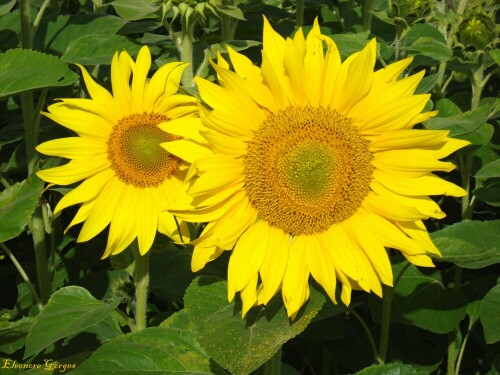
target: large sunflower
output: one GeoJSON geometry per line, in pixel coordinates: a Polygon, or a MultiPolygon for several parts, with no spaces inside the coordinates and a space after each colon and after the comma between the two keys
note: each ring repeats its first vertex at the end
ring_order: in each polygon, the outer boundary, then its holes
{"type": "Polygon", "coordinates": [[[164,211],[183,191],[183,182],[187,169],[187,164],[161,147],[160,143],[178,140],[176,128],[186,128],[196,132],[200,124],[198,118],[194,117],[197,112],[196,100],[190,96],[177,94],[180,78],[186,64],[177,62],[163,65],[148,82],[147,77],[151,64],[151,57],[148,47],[142,47],[135,63],[127,52],[116,53],[111,64],[111,80],[113,95],[95,82],[84,68],[80,66],[91,99],[64,99],[48,107],[47,117],[76,133],[77,136],[48,141],[36,147],[39,153],[73,159],[65,165],[37,172],[41,179],[57,185],[68,185],[84,180],[80,185],[65,195],[55,208],[55,213],[71,205],[82,204],[68,228],[84,222],[78,237],[79,242],[86,241],[94,237],[110,224],[108,240],[103,257],[119,253],[137,237],[140,254],[145,254],[151,247],[157,230],[177,240],[181,237],[180,229],[185,236],[189,233],[184,222],[177,222],[172,214],[164,211]]]}
{"type": "Polygon", "coordinates": [[[433,171],[449,172],[456,167],[452,163],[440,160],[468,143],[449,138],[447,131],[412,129],[414,125],[435,116],[435,112],[421,113],[429,99],[429,95],[413,95],[424,71],[402,79],[397,79],[411,62],[411,57],[374,72],[377,41],[371,40],[363,50],[350,56],[342,63],[334,41],[321,34],[317,21],[305,39],[301,29],[285,41],[265,20],[261,68],[256,67],[245,57],[229,48],[231,66],[221,58],[215,67],[220,85],[198,78],[197,83],[201,98],[208,107],[201,106],[201,119],[208,130],[204,134],[210,148],[188,140],[179,141],[176,146],[165,145],[166,149],[180,157],[194,162],[188,177],[190,181],[188,192],[193,198],[191,204],[179,203],[172,212],[186,220],[209,223],[195,245],[191,268],[196,271],[220,255],[223,250],[232,250],[228,272],[228,294],[231,301],[239,291],[243,302],[243,315],[255,304],[265,304],[281,289],[288,314],[293,317],[308,298],[310,275],[321,285],[334,302],[337,279],[342,283],[341,300],[349,305],[352,288],[382,294],[381,284],[392,285],[393,277],[386,247],[397,249],[412,263],[419,266],[434,266],[427,253],[440,254],[430,238],[421,219],[445,217],[444,213],[428,195],[463,196],[464,190],[434,175],[433,171]]]}

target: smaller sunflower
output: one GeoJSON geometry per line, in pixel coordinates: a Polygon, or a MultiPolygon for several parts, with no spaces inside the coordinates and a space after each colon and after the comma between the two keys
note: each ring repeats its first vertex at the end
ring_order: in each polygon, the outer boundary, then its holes
{"type": "Polygon", "coordinates": [[[147,76],[151,65],[151,54],[147,46],[141,49],[135,62],[127,52],[116,53],[112,59],[111,74],[112,94],[95,82],[83,66],[79,66],[91,99],[65,99],[48,107],[47,117],[74,132],[78,136],[51,140],[36,147],[41,154],[71,159],[66,165],[36,172],[43,181],[58,185],[70,185],[83,180],[80,185],[65,195],[56,206],[54,214],[72,205],[82,205],[66,230],[77,224],[84,223],[76,241],[83,242],[93,238],[110,224],[107,244],[103,258],[122,251],[137,237],[140,254],[144,255],[151,248],[157,230],[178,241],[190,238],[186,223],[176,220],[173,215],[164,210],[184,192],[183,183],[188,167],[187,163],[166,151],[159,144],[173,142],[182,138],[176,132],[177,128],[196,136],[201,123],[197,115],[197,104],[195,98],[177,93],[181,76],[187,64],[176,62],[167,64],[158,69],[148,82],[147,76]]]}

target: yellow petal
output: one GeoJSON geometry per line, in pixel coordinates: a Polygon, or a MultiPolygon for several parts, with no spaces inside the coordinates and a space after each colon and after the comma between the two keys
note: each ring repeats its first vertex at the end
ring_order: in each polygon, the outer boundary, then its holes
{"type": "Polygon", "coordinates": [[[153,195],[153,189],[145,188],[147,189],[140,189],[140,196],[135,214],[137,218],[136,224],[137,228],[137,240],[140,254],[143,255],[147,253],[153,244],[158,226],[158,214],[159,216],[158,208],[155,203],[155,198],[153,195]]]}
{"type": "Polygon", "coordinates": [[[107,185],[103,189],[93,202],[92,210],[88,216],[81,230],[77,240],[79,242],[84,242],[89,240],[94,237],[104,229],[110,222],[113,217],[114,213],[119,201],[121,200],[125,185],[116,179],[111,179],[107,185]]]}
{"type": "Polygon", "coordinates": [[[38,171],[37,174],[42,180],[59,185],[68,185],[92,176],[110,167],[109,161],[105,155],[99,154],[87,159],[81,160],[73,160],[62,166],[52,168],[44,170],[38,171]]]}
{"type": "Polygon", "coordinates": [[[85,202],[93,199],[100,193],[102,189],[109,181],[109,180],[115,176],[114,172],[109,168],[86,179],[77,187],[69,192],[61,198],[54,210],[54,214],[56,214],[62,210],[72,205],[85,202]]]}
{"type": "Polygon", "coordinates": [[[223,250],[215,246],[210,247],[206,248],[206,247],[195,246],[193,252],[191,263],[192,272],[196,272],[202,269],[206,264],[206,263],[211,261],[219,257],[223,252],[223,250]]]}
{"type": "Polygon", "coordinates": [[[107,151],[107,146],[103,141],[80,137],[69,137],[67,138],[61,138],[45,142],[36,147],[36,150],[41,153],[46,155],[57,156],[69,159],[86,159],[98,154],[105,154],[107,151]]]}
{"type": "Polygon", "coordinates": [[[228,300],[232,301],[236,292],[241,290],[255,277],[256,277],[268,250],[268,224],[260,220],[245,231],[237,243],[231,255],[228,267],[228,300]]]}
{"type": "Polygon", "coordinates": [[[328,246],[326,241],[319,241],[319,234],[314,234],[312,235],[306,236],[307,248],[307,254],[308,266],[313,277],[325,290],[332,301],[336,303],[335,291],[336,287],[336,281],[335,264],[331,255],[333,249],[328,246]]]}
{"type": "Polygon", "coordinates": [[[204,157],[211,156],[212,152],[209,148],[199,143],[186,139],[182,139],[176,141],[161,143],[161,146],[170,153],[190,163],[194,163],[198,160],[204,157]]]}
{"type": "Polygon", "coordinates": [[[156,106],[160,99],[170,97],[173,93],[166,94],[165,89],[169,81],[172,80],[173,87],[177,86],[177,89],[173,92],[177,92],[179,84],[177,77],[180,77],[188,64],[180,62],[174,62],[163,65],[160,69],[158,69],[148,83],[143,105],[145,110],[153,110],[153,108],[157,111],[161,113],[156,106]],[[180,70],[179,74],[173,74],[176,70],[180,70]]]}
{"type": "Polygon", "coordinates": [[[279,228],[269,226],[269,235],[268,250],[259,271],[261,277],[262,283],[259,289],[258,298],[259,304],[267,304],[272,297],[279,291],[287,266],[290,247],[290,235],[279,228]]]}
{"type": "Polygon", "coordinates": [[[405,129],[386,132],[371,137],[367,137],[370,141],[369,150],[375,152],[385,150],[410,148],[435,146],[443,143],[450,131],[434,130],[412,129],[405,129]]]}
{"type": "Polygon", "coordinates": [[[429,216],[422,213],[414,207],[408,206],[386,196],[382,196],[371,193],[370,192],[361,205],[369,211],[388,219],[395,221],[413,221],[423,219],[427,219],[429,216]]]}
{"type": "Polygon", "coordinates": [[[414,178],[393,175],[380,170],[374,170],[373,175],[374,179],[396,193],[410,196],[414,195],[418,196],[423,195],[444,195],[458,197],[464,196],[468,193],[460,187],[450,182],[444,180],[432,174],[425,175],[420,177],[412,177],[414,178]]]}
{"type": "Polygon", "coordinates": [[[171,134],[191,139],[199,143],[205,143],[205,139],[200,135],[200,131],[204,129],[204,127],[200,119],[196,117],[192,117],[188,118],[182,118],[161,123],[158,127],[167,132],[171,134]]]}
{"type": "Polygon", "coordinates": [[[249,309],[257,304],[257,287],[258,275],[256,274],[241,291],[241,298],[243,303],[242,306],[242,318],[245,316],[249,309]]]}
{"type": "Polygon", "coordinates": [[[136,59],[135,68],[133,72],[132,83],[132,110],[135,112],[141,112],[149,108],[144,108],[144,100],[146,88],[146,83],[147,75],[149,71],[151,64],[151,55],[148,46],[143,46],[140,50],[136,59]]]}
{"type": "Polygon", "coordinates": [[[310,294],[308,281],[309,277],[309,271],[307,261],[307,241],[306,236],[294,236],[289,253],[288,262],[283,280],[282,291],[283,298],[287,312],[289,317],[295,316],[308,299],[310,294]]]}
{"type": "Polygon", "coordinates": [[[176,242],[179,243],[185,243],[190,241],[190,234],[188,226],[186,222],[181,220],[177,219],[177,223],[174,216],[167,212],[164,211],[159,214],[158,231],[166,235],[176,242]]]}
{"type": "Polygon", "coordinates": [[[129,79],[130,81],[130,73],[131,69],[128,63],[125,66],[125,70],[120,63],[120,53],[116,52],[112,60],[111,69],[111,80],[114,100],[120,111],[123,111],[124,116],[128,115],[130,110],[131,104],[131,93],[129,79]]]}

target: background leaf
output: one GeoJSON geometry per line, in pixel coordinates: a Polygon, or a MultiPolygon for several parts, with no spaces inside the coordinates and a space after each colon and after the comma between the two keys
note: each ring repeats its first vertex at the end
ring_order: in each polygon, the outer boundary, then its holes
{"type": "Polygon", "coordinates": [[[43,187],[43,183],[36,175],[32,175],[29,180],[25,180],[19,183],[16,183],[0,193],[0,222],[2,223],[0,227],[0,243],[18,236],[22,231],[28,222],[35,209],[41,195],[43,187]]]}
{"type": "Polygon", "coordinates": [[[15,49],[6,52],[0,55],[0,65],[3,69],[0,72],[0,97],[38,88],[70,85],[78,79],[77,75],[69,69],[67,65],[56,57],[31,50],[15,49]]]}
{"type": "Polygon", "coordinates": [[[117,300],[107,303],[95,299],[86,289],[75,286],[67,286],[55,292],[51,297],[48,303],[37,317],[26,339],[26,345],[25,358],[43,349],[52,343],[60,339],[76,333],[81,332],[95,325],[108,317],[119,304],[119,300],[117,300]]]}
{"type": "Polygon", "coordinates": [[[482,268],[490,265],[500,263],[500,220],[494,220],[492,221],[469,221],[456,223],[441,230],[432,233],[431,237],[438,248],[441,250],[443,257],[435,260],[439,261],[441,260],[456,264],[463,268],[476,269],[482,268]]]}
{"type": "Polygon", "coordinates": [[[157,374],[161,375],[174,374],[213,374],[209,359],[197,343],[192,332],[184,331],[173,328],[159,327],[153,327],[142,331],[121,336],[104,344],[85,361],[74,370],[71,374],[119,374],[138,375],[157,374]]]}
{"type": "Polygon", "coordinates": [[[500,341],[500,316],[499,312],[500,302],[500,285],[497,285],[490,290],[481,301],[480,315],[480,319],[483,326],[485,338],[488,344],[492,344],[500,341]]]}
{"type": "Polygon", "coordinates": [[[356,373],[356,375],[424,375],[428,373],[420,370],[419,370],[412,366],[407,364],[395,363],[389,363],[391,364],[379,365],[371,366],[356,373]]]}

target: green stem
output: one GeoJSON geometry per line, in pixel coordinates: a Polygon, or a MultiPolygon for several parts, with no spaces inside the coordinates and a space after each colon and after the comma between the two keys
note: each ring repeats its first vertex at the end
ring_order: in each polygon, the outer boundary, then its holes
{"type": "Polygon", "coordinates": [[[266,375],[279,375],[281,371],[281,347],[275,355],[269,359],[264,365],[263,374],[266,375]]]}
{"type": "Polygon", "coordinates": [[[467,343],[470,336],[470,334],[475,323],[475,322],[471,324],[470,324],[468,328],[468,330],[463,340],[459,353],[456,363],[455,368],[454,375],[458,375],[460,374],[460,370],[461,364],[467,343]]]}
{"type": "Polygon", "coordinates": [[[181,61],[185,62],[190,64],[184,71],[182,78],[182,83],[185,88],[189,89],[194,86],[193,67],[193,50],[194,34],[194,30],[195,20],[185,20],[182,24],[182,30],[180,44],[180,53],[181,61]]]}
{"type": "Polygon", "coordinates": [[[373,336],[371,332],[363,319],[355,310],[349,308],[348,312],[354,316],[359,322],[361,325],[367,336],[373,353],[375,363],[379,361],[379,356],[373,336]]]}
{"type": "Polygon", "coordinates": [[[136,326],[136,331],[144,330],[147,326],[147,304],[149,281],[149,252],[142,256],[139,253],[137,242],[134,240],[133,247],[135,261],[134,280],[135,278],[136,296],[135,314],[136,326]]]}
{"type": "MultiPolygon", "coordinates": [[[[230,41],[234,39],[232,23],[232,18],[226,14],[222,13],[220,14],[221,20],[221,41],[224,42],[230,41]]],[[[229,0],[226,0],[222,2],[225,5],[229,4],[229,0]]]]}
{"type": "Polygon", "coordinates": [[[472,93],[471,108],[472,110],[476,109],[479,105],[482,93],[483,86],[484,62],[484,53],[479,53],[477,65],[473,72],[472,77],[472,93]]]}
{"type": "Polygon", "coordinates": [[[305,1],[303,0],[297,0],[296,19],[296,23],[295,23],[297,28],[303,26],[304,16],[304,6],[305,1]]]}
{"type": "Polygon", "coordinates": [[[373,0],[365,0],[364,12],[363,25],[365,33],[366,31],[371,32],[372,14],[371,12],[373,8],[373,0]]]}
{"type": "Polygon", "coordinates": [[[41,310],[42,306],[42,304],[39,296],[38,295],[34,286],[30,280],[27,274],[20,263],[18,261],[10,250],[4,243],[0,243],[0,246],[2,250],[10,259],[16,268],[22,278],[29,288],[40,310],[41,310]]]}
{"type": "Polygon", "coordinates": [[[33,23],[33,29],[32,34],[34,35],[40,23],[44,13],[45,13],[45,11],[50,4],[51,0],[45,0],[39,10],[35,19],[33,23]]]}
{"type": "Polygon", "coordinates": [[[42,207],[40,206],[35,211],[28,225],[33,237],[35,257],[38,285],[40,293],[40,297],[43,304],[47,303],[51,293],[50,280],[50,276],[48,270],[48,264],[45,240],[45,234],[42,207]]]}
{"type": "Polygon", "coordinates": [[[391,307],[394,289],[390,287],[383,285],[383,302],[382,311],[381,334],[377,360],[381,364],[385,364],[387,356],[388,344],[389,339],[390,325],[391,307]]]}
{"type": "Polygon", "coordinates": [[[455,371],[455,361],[457,357],[457,353],[456,352],[457,348],[460,344],[459,342],[460,340],[458,336],[458,330],[453,330],[455,331],[450,332],[448,340],[449,340],[447,356],[447,375],[454,375],[455,371]]]}
{"type": "MultiPolygon", "coordinates": [[[[43,216],[41,207],[37,207],[28,225],[33,237],[36,264],[38,284],[41,300],[44,305],[47,302],[50,295],[50,280],[45,242],[45,234],[43,222],[43,216]]],[[[38,158],[35,148],[38,142],[38,136],[37,119],[35,115],[35,109],[32,91],[28,91],[20,94],[23,119],[24,125],[26,150],[28,169],[28,177],[33,174],[38,158]]],[[[21,45],[23,49],[32,49],[32,36],[31,15],[30,2],[27,0],[20,0],[21,41],[21,45]]]]}

